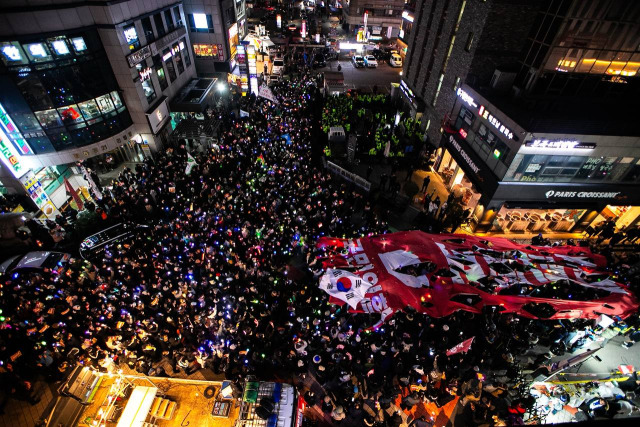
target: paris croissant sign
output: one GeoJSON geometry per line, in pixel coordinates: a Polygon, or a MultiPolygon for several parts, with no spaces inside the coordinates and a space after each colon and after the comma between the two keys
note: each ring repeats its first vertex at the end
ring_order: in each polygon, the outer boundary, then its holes
{"type": "Polygon", "coordinates": [[[613,192],[583,191],[579,192],[575,191],[558,191],[550,190],[545,193],[545,196],[547,199],[552,198],[580,198],[578,199],[587,198],[606,199],[610,198],[614,198],[622,192],[613,192]]]}

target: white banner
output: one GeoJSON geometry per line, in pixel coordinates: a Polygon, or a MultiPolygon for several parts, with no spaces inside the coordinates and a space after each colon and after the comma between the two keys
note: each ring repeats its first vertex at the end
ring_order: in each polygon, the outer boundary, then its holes
{"type": "Polygon", "coordinates": [[[278,102],[271,90],[266,84],[262,84],[259,88],[258,95],[259,97],[263,97],[268,100],[277,104],[278,104],[278,102]]]}

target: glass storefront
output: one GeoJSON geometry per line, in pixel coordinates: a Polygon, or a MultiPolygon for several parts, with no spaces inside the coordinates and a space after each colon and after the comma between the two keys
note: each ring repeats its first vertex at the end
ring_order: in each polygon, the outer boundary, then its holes
{"type": "Polygon", "coordinates": [[[505,176],[503,181],[539,182],[583,182],[592,181],[615,182],[638,182],[640,178],[640,158],[608,156],[578,156],[531,154],[517,154],[511,164],[505,176]]]}
{"type": "MultiPolygon", "coordinates": [[[[39,154],[92,144],[121,132],[132,124],[132,120],[117,91],[118,86],[96,29],[36,39],[31,37],[16,41],[0,41],[0,55],[2,72],[6,77],[0,79],[0,101],[7,109],[27,143],[33,150],[33,154],[39,154]]],[[[135,29],[129,33],[133,38],[135,29]]]]}
{"type": "Polygon", "coordinates": [[[467,177],[463,169],[458,164],[446,148],[438,148],[437,155],[441,160],[436,166],[436,171],[441,179],[446,189],[462,202],[463,208],[474,210],[477,206],[481,196],[472,182],[467,177]]]}
{"type": "Polygon", "coordinates": [[[571,232],[582,217],[588,211],[584,209],[510,209],[504,206],[498,212],[494,219],[492,227],[490,231],[512,233],[516,232],[529,233],[562,232],[571,232]]]}

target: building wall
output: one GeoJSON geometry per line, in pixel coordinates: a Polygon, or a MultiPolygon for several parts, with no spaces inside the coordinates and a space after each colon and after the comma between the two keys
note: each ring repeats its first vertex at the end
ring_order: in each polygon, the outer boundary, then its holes
{"type": "Polygon", "coordinates": [[[487,15],[492,4],[491,0],[484,2],[468,0],[424,0],[417,2],[414,25],[410,37],[403,73],[403,79],[416,96],[424,101],[425,106],[422,122],[427,129],[427,141],[434,146],[439,144],[441,132],[440,125],[444,117],[450,113],[456,98],[455,91],[466,76],[487,15]],[[471,42],[468,47],[468,42],[471,37],[471,42]]]}
{"type": "Polygon", "coordinates": [[[505,67],[517,70],[527,39],[531,31],[537,13],[543,0],[494,0],[486,19],[486,24],[483,29],[481,35],[477,35],[477,44],[466,81],[475,85],[488,85],[495,69],[505,67]]]}

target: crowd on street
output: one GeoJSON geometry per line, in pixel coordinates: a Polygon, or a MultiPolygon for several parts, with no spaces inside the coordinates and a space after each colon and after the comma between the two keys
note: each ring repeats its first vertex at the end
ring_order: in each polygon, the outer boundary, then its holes
{"type": "MultiPolygon", "coordinates": [[[[220,137],[216,146],[194,147],[181,141],[131,169],[126,169],[102,190],[102,198],[84,205],[105,226],[126,221],[146,226],[129,240],[109,247],[92,261],[75,258],[66,269],[14,273],[2,279],[0,334],[1,383],[7,397],[35,402],[31,384],[41,375],[52,381],[62,380],[72,364],[81,363],[107,372],[125,364],[141,373],[172,376],[179,371],[189,374],[205,368],[238,382],[250,375],[263,379],[278,378],[294,381],[306,399],[336,425],[429,426],[435,421],[415,408],[428,403],[440,408],[458,398],[461,406],[456,425],[518,425],[532,401],[516,384],[526,369],[534,370],[546,359],[532,360],[527,368],[517,357],[538,345],[551,345],[560,328],[567,333],[587,326],[585,321],[536,321],[489,310],[482,314],[460,312],[447,318],[430,318],[409,308],[378,329],[369,329],[377,320],[374,315],[349,313],[345,307],[334,306],[317,286],[323,252],[313,245],[320,236],[353,237],[387,232],[387,227],[366,196],[314,164],[309,136],[321,130],[312,113],[313,103],[320,102],[315,77],[307,73],[292,81],[277,83],[272,89],[278,101],[249,97],[236,101],[249,118],[219,111],[220,137]],[[446,351],[468,337],[476,337],[469,352],[446,356],[446,351]],[[170,372],[157,368],[160,361],[169,361],[170,372]]],[[[74,226],[63,220],[49,225],[63,235],[74,226]]],[[[626,323],[637,325],[636,316],[626,323]]]]}

